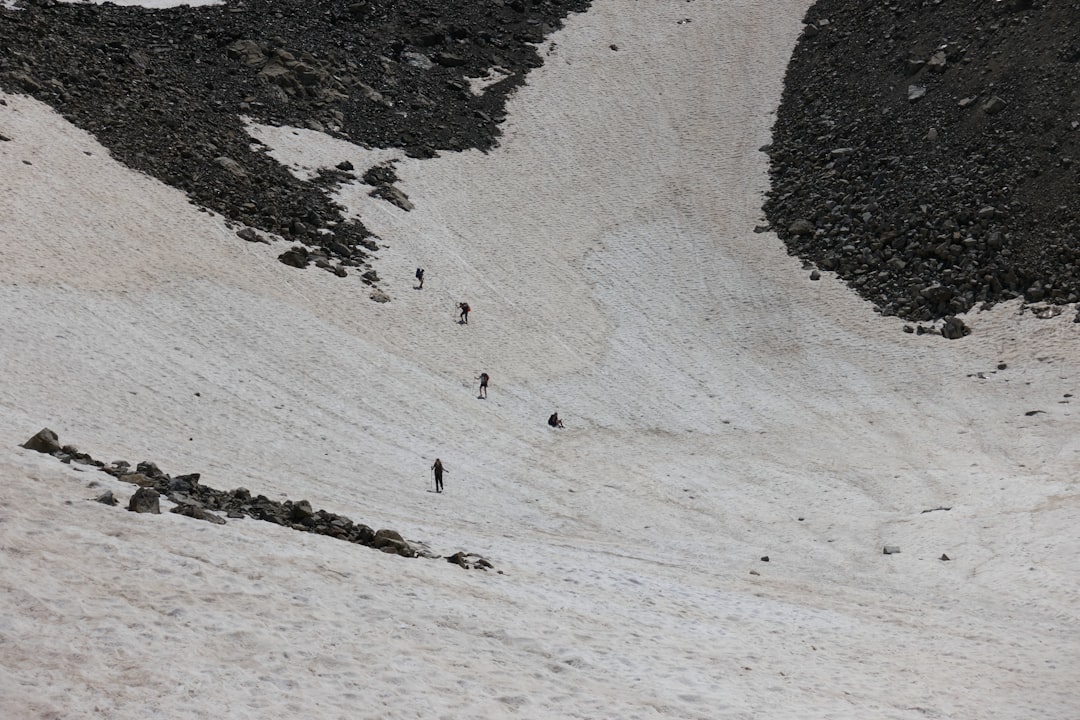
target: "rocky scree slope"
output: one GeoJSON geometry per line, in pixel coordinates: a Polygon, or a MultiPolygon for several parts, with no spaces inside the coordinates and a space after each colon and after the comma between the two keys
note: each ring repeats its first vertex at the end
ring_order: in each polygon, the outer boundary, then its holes
{"type": "MultiPolygon", "coordinates": [[[[542,64],[536,46],[571,13],[586,10],[588,0],[493,0],[447,3],[437,0],[238,0],[215,6],[162,9],[25,0],[13,8],[0,5],[0,89],[30,95],[50,105],[77,126],[93,134],[120,161],[185,192],[192,201],[245,226],[246,239],[261,239],[251,227],[300,244],[301,253],[284,254],[283,261],[305,266],[312,247],[325,268],[346,276],[346,267],[364,268],[363,279],[371,284],[379,280],[369,261],[377,245],[361,222],[345,217],[326,191],[354,174],[348,161],[308,183],[293,176],[246,133],[243,120],[316,129],[367,147],[403,147],[409,156],[434,157],[442,150],[489,149],[496,144],[506,99],[530,69],[542,64]],[[476,94],[469,81],[492,74],[504,78],[476,94]]],[[[365,177],[393,180],[392,167],[378,174],[360,169],[365,177]]]]}
{"type": "Polygon", "coordinates": [[[851,0],[821,0],[811,8],[788,70],[769,152],[771,186],[764,207],[769,222],[795,255],[838,275],[884,313],[912,320],[932,320],[1015,297],[1062,304],[1080,301],[1080,39],[1080,2],[896,0],[874,4],[851,0]]]}

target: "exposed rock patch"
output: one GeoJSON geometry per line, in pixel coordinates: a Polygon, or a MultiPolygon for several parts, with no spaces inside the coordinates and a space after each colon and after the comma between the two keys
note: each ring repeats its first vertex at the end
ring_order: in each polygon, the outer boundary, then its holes
{"type": "Polygon", "coordinates": [[[791,253],[834,272],[884,313],[918,321],[935,320],[1015,297],[1060,304],[1080,302],[1080,203],[1075,199],[1080,172],[1080,19],[1075,4],[1042,2],[949,3],[930,0],[890,3],[820,0],[807,12],[805,28],[788,68],[769,153],[771,186],[765,205],[766,216],[791,253]]]}
{"type": "MultiPolygon", "coordinates": [[[[571,13],[586,10],[589,0],[504,0],[448,3],[432,0],[401,3],[391,0],[246,0],[213,6],[152,9],[104,4],[22,0],[16,10],[0,3],[0,89],[28,94],[50,105],[77,126],[93,134],[116,159],[185,192],[192,202],[275,239],[325,251],[325,262],[313,264],[344,278],[353,267],[365,278],[377,246],[360,220],[346,217],[325,189],[348,178],[347,171],[324,173],[311,182],[296,178],[245,131],[245,121],[309,128],[370,147],[400,147],[413,157],[436,157],[440,151],[488,150],[496,144],[507,97],[541,61],[536,46],[571,13]],[[503,79],[475,94],[469,80],[488,76],[496,69],[503,79]]],[[[410,201],[392,187],[382,186],[379,193],[402,206],[410,201]]]]}

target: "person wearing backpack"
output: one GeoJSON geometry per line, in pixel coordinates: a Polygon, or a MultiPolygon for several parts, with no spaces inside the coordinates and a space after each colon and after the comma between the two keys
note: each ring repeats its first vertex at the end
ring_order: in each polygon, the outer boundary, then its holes
{"type": "Polygon", "coordinates": [[[461,302],[458,306],[460,313],[460,317],[459,324],[468,324],[468,315],[471,310],[470,305],[466,302],[461,302]]]}
{"type": "Polygon", "coordinates": [[[417,289],[422,289],[424,281],[424,272],[425,272],[423,268],[417,268],[415,276],[418,281],[417,289]]]}
{"type": "Polygon", "coordinates": [[[489,379],[489,375],[485,372],[482,372],[478,378],[480,382],[478,399],[487,399],[487,391],[489,379]]]}

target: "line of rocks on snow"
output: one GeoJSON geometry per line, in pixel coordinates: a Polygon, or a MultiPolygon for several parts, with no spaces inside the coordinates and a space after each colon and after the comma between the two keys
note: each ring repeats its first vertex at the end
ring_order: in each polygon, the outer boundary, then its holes
{"type": "MultiPolygon", "coordinates": [[[[396,531],[389,529],[374,530],[366,525],[324,510],[313,510],[308,500],[273,501],[262,495],[254,496],[245,488],[223,491],[201,485],[199,473],[171,476],[163,472],[152,462],[142,461],[133,470],[127,461],[102,462],[70,445],[61,445],[57,434],[48,428],[44,428],[20,446],[27,449],[51,455],[68,464],[73,462],[98,468],[121,481],[133,484],[138,488],[130,498],[127,510],[140,513],[160,513],[160,497],[164,496],[174,504],[173,513],[217,524],[225,524],[227,519],[253,518],[304,532],[320,534],[408,558],[422,557],[437,558],[442,557],[406,540],[396,531]]],[[[489,561],[477,554],[460,551],[444,558],[449,562],[466,569],[492,569],[489,561]]],[[[117,502],[111,491],[97,497],[98,502],[115,506],[117,502]]]]}

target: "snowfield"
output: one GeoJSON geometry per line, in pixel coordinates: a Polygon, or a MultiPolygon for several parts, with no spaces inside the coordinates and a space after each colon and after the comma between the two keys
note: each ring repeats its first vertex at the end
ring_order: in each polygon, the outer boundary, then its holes
{"type": "Polygon", "coordinates": [[[599,0],[544,46],[545,62],[512,101],[500,148],[421,161],[353,146],[310,131],[252,126],[251,132],[300,175],[348,160],[360,170],[393,157],[410,213],[351,185],[338,198],[380,237],[377,268],[390,303],[373,302],[361,281],[276,262],[285,245],[249,243],[176,191],[115,163],[94,139],[27,97],[0,94],[0,357],[0,718],[553,718],[1066,720],[1080,715],[1080,420],[1080,328],[1071,309],[1045,320],[1017,302],[964,316],[973,333],[962,341],[908,334],[826,273],[818,283],[760,224],[770,126],[806,0],[694,2],[599,0]],[[440,560],[407,559],[245,518],[219,526],[169,513],[142,516],[123,509],[134,488],[101,472],[18,447],[44,426],[99,460],[155,461],[168,474],[199,472],[205,485],[298,500],[401,535],[444,556],[462,549],[488,558],[495,570],[465,570],[440,560]],[[444,494],[433,494],[429,466],[439,456],[448,468],[444,494]],[[491,373],[490,398],[478,400],[476,375],[491,373]],[[92,501],[108,489],[123,501],[115,508],[92,501]],[[460,300],[473,306],[468,326],[456,323],[460,300]],[[544,421],[557,409],[567,428],[554,431],[544,421]],[[424,290],[413,289],[416,266],[427,269],[424,290]]]}

